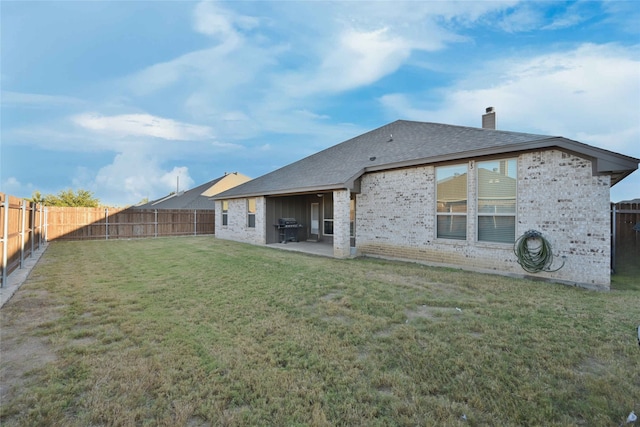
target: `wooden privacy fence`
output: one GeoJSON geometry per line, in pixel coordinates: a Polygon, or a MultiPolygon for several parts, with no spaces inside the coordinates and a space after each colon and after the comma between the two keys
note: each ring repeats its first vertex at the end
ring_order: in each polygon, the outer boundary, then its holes
{"type": "Polygon", "coordinates": [[[60,240],[84,240],[138,238],[170,236],[199,235],[214,235],[214,210],[166,210],[144,209],[89,208],[47,207],[47,220],[46,237],[47,241],[60,240]]]}
{"type": "Polygon", "coordinates": [[[7,276],[17,269],[23,267],[25,258],[29,257],[47,241],[60,240],[85,240],[135,238],[194,235],[214,235],[214,210],[175,210],[95,208],[47,207],[18,198],[0,193],[0,241],[2,252],[1,277],[0,288],[7,284],[7,276]]]}
{"type": "Polygon", "coordinates": [[[637,199],[629,203],[624,203],[612,204],[612,219],[611,223],[612,247],[612,255],[611,262],[613,270],[624,268],[627,264],[640,262],[640,204],[637,199]]]}
{"type": "Polygon", "coordinates": [[[2,193],[0,193],[0,240],[2,247],[1,278],[0,287],[6,286],[8,275],[15,270],[23,267],[25,259],[33,255],[36,250],[40,248],[43,243],[45,222],[45,210],[43,206],[2,193]]]}

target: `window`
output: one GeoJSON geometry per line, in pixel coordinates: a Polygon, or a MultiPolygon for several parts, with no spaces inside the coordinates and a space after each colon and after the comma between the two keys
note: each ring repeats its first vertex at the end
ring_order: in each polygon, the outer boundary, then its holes
{"type": "Polygon", "coordinates": [[[222,224],[223,226],[227,226],[228,224],[228,204],[229,204],[227,200],[223,200],[222,203],[222,224]]]}
{"type": "Polygon", "coordinates": [[[254,198],[250,198],[248,199],[247,200],[247,226],[250,228],[255,228],[255,224],[256,204],[256,199],[254,198]]]}
{"type": "Polygon", "coordinates": [[[517,163],[516,159],[508,159],[482,162],[477,162],[478,201],[478,240],[483,241],[505,243],[515,243],[516,203],[517,163]]]}
{"type": "Polygon", "coordinates": [[[467,165],[456,165],[452,166],[436,167],[436,174],[437,186],[436,193],[437,206],[436,210],[437,222],[437,237],[441,238],[466,240],[467,209],[467,165]]]}
{"type": "Polygon", "coordinates": [[[333,217],[334,219],[333,208],[333,202],[332,198],[328,197],[323,197],[323,210],[324,222],[323,233],[326,235],[334,235],[333,227],[334,223],[333,217]]]}

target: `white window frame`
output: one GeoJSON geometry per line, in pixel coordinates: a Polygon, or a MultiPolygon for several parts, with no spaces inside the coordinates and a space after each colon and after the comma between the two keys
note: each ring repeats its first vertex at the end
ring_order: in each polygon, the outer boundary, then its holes
{"type": "Polygon", "coordinates": [[[256,226],[256,217],[257,203],[257,199],[255,198],[249,198],[248,197],[246,207],[247,205],[247,228],[255,228],[256,226]],[[253,211],[251,206],[253,201],[253,211]]]}
{"type": "Polygon", "coordinates": [[[228,215],[229,201],[227,200],[222,200],[221,202],[222,226],[226,227],[227,225],[228,227],[228,215]]]}
{"type": "MultiPolygon", "coordinates": [[[[468,238],[467,228],[468,224],[469,202],[469,173],[470,167],[468,163],[459,163],[457,164],[453,164],[438,166],[435,167],[435,204],[434,208],[436,217],[435,234],[436,239],[440,239],[456,241],[466,241],[468,238]],[[466,174],[465,191],[465,198],[466,210],[463,212],[439,212],[438,207],[439,200],[438,195],[438,170],[461,168],[465,168],[464,174],[466,174]],[[464,238],[459,238],[439,235],[439,219],[443,217],[464,217],[464,238]]],[[[455,178],[457,175],[453,173],[452,177],[455,178]]],[[[453,218],[450,220],[453,224],[453,218]]]]}
{"type": "MultiPolygon", "coordinates": [[[[476,162],[476,201],[476,238],[478,242],[483,243],[513,245],[516,237],[517,216],[518,208],[517,210],[518,180],[518,161],[517,157],[510,157],[508,158],[503,158],[476,162]],[[513,196],[514,202],[514,212],[481,212],[480,173],[483,164],[501,162],[503,161],[507,162],[514,161],[515,178],[508,175],[504,176],[515,180],[515,192],[513,196]],[[513,218],[513,230],[514,240],[510,242],[482,239],[480,237],[481,218],[491,217],[494,218],[498,217],[513,218]]],[[[509,171],[508,167],[507,174],[509,171]]]]}

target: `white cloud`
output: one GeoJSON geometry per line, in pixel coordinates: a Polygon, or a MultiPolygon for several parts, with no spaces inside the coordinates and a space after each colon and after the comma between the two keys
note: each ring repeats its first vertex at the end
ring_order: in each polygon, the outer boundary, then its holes
{"type": "MultiPolygon", "coordinates": [[[[426,106],[419,101],[422,94],[396,93],[383,96],[379,100],[391,117],[480,127],[485,107],[492,106],[496,108],[498,129],[562,136],[640,159],[640,122],[637,115],[640,110],[640,80],[638,76],[640,57],[638,46],[627,47],[614,44],[584,44],[574,49],[526,58],[505,59],[488,63],[485,68],[461,81],[457,85],[443,89],[441,107],[426,106]]],[[[612,189],[612,200],[636,197],[639,179],[637,172],[612,189]]]]}
{"type": "MultiPolygon", "coordinates": [[[[597,7],[585,7],[583,1],[561,6],[513,1],[490,2],[412,1],[351,1],[343,2],[192,2],[191,35],[180,34],[169,51],[160,46],[139,59],[163,57],[162,62],[151,63],[118,80],[74,89],[66,96],[3,92],[3,106],[61,108],[37,122],[18,121],[16,125],[3,129],[3,144],[69,152],[109,152],[97,176],[95,167],[77,168],[74,185],[102,183],[115,195],[130,194],[132,199],[165,194],[173,188],[174,163],[184,164],[190,157],[228,163],[239,160],[252,167],[269,160],[276,167],[298,156],[306,155],[368,130],[381,117],[367,98],[389,80],[396,88],[408,86],[393,74],[400,69],[414,79],[418,64],[428,63],[430,71],[418,85],[433,86],[427,79],[435,71],[445,77],[453,75],[448,54],[427,55],[461,42],[468,47],[475,43],[502,43],[492,36],[543,29],[546,44],[549,31],[570,27],[584,20],[602,25],[602,17],[592,21],[589,13],[628,8],[622,15],[633,25],[639,9],[630,2],[607,2],[597,7]],[[199,50],[176,52],[186,39],[199,50]],[[93,93],[85,102],[72,96],[86,93],[89,86],[93,93]],[[106,92],[111,99],[94,101],[106,92]],[[356,111],[371,112],[371,116],[358,116],[356,111]],[[353,112],[346,112],[354,100],[353,112]],[[165,141],[191,141],[183,144],[165,141]]],[[[497,108],[499,128],[561,135],[640,157],[633,146],[639,139],[637,125],[638,49],[609,45],[586,45],[569,51],[494,61],[452,86],[423,93],[415,85],[412,93],[390,93],[380,98],[391,119],[404,118],[479,126],[481,113],[490,105],[497,108]]],[[[536,49],[541,43],[534,32],[527,48],[536,49]]],[[[467,72],[469,67],[462,63],[456,69],[457,76],[467,72]]],[[[191,174],[203,174],[193,165],[191,174]]]]}
{"type": "Polygon", "coordinates": [[[169,119],[162,118],[146,114],[130,114],[111,116],[105,116],[94,113],[85,113],[73,116],[72,121],[80,127],[94,131],[119,136],[148,136],[170,140],[198,140],[211,138],[212,134],[212,129],[206,126],[202,126],[184,123],[169,119]]]}
{"type": "Polygon", "coordinates": [[[524,6],[516,8],[506,15],[502,20],[498,22],[499,27],[504,31],[508,33],[524,32],[536,29],[544,22],[542,13],[537,7],[526,4],[524,6]]]}
{"type": "Polygon", "coordinates": [[[26,93],[7,91],[3,91],[0,98],[3,106],[20,106],[38,108],[54,108],[66,106],[78,106],[84,104],[83,100],[69,96],[51,95],[32,93],[26,93]]]}
{"type": "Polygon", "coordinates": [[[245,149],[245,147],[239,144],[230,143],[226,142],[215,141],[211,143],[213,147],[218,148],[225,151],[241,151],[245,149]]]}
{"type": "MultiPolygon", "coordinates": [[[[278,50],[272,46],[263,47],[258,43],[247,43],[242,31],[251,29],[258,24],[258,19],[238,14],[214,2],[202,2],[197,4],[194,10],[193,26],[195,31],[212,37],[218,43],[211,47],[190,52],[167,61],[151,65],[125,79],[125,84],[136,96],[146,96],[182,83],[188,82],[187,92],[191,92],[187,102],[192,104],[191,112],[195,112],[206,105],[214,96],[205,97],[207,94],[221,97],[221,93],[230,92],[237,86],[253,80],[255,76],[278,50]],[[194,85],[197,89],[193,90],[194,85]]],[[[222,95],[222,101],[227,99],[222,95]]]]}
{"type": "MultiPolygon", "coordinates": [[[[471,22],[490,12],[507,8],[512,2],[500,3],[482,2],[461,5],[444,2],[340,2],[329,8],[320,3],[271,3],[266,6],[270,11],[266,15],[277,16],[282,19],[257,18],[240,12],[245,4],[201,2],[193,10],[193,29],[211,37],[217,44],[212,47],[188,53],[168,61],[152,65],[127,78],[125,83],[135,95],[147,97],[156,94],[171,95],[171,90],[181,94],[177,100],[188,114],[202,122],[215,123],[216,129],[233,138],[257,137],[260,125],[269,130],[274,116],[281,116],[277,121],[284,121],[284,116],[291,116],[291,111],[305,109],[312,111],[320,98],[367,86],[394,72],[405,63],[415,50],[432,51],[444,48],[448,43],[468,40],[446,28],[442,20],[471,22]],[[230,110],[247,119],[242,126],[234,125],[224,118],[230,110]]],[[[259,7],[251,12],[257,15],[265,10],[259,7]]],[[[292,129],[300,126],[287,126],[279,129],[292,129]]],[[[316,119],[325,120],[320,113],[316,119]]]]}
{"type": "Polygon", "coordinates": [[[631,1],[602,1],[602,7],[605,13],[607,23],[613,24],[618,28],[629,33],[637,40],[638,30],[638,22],[640,22],[640,8],[638,8],[637,2],[631,1]]]}
{"type": "Polygon", "coordinates": [[[306,46],[300,46],[293,42],[292,49],[303,49],[308,60],[289,72],[281,73],[274,78],[275,90],[295,100],[305,97],[340,93],[369,85],[394,72],[406,62],[414,51],[436,51],[444,48],[447,43],[466,41],[465,37],[459,36],[437,23],[444,13],[454,17],[456,13],[467,15],[463,7],[453,11],[449,6],[442,10],[437,2],[366,2],[344,2],[336,5],[337,12],[332,15],[318,9],[313,29],[317,35],[316,40],[305,40],[306,46]]]}
{"type": "Polygon", "coordinates": [[[412,119],[478,126],[485,107],[492,106],[497,109],[499,129],[533,132],[563,136],[614,150],[621,150],[627,154],[639,156],[640,152],[637,142],[640,137],[637,113],[640,109],[638,70],[640,66],[637,48],[629,48],[611,44],[605,45],[584,44],[570,51],[557,52],[528,58],[520,58],[491,62],[477,74],[471,75],[453,87],[444,90],[443,108],[433,109],[421,107],[420,102],[415,100],[421,94],[388,94],[379,100],[393,116],[412,119]]]}
{"type": "Polygon", "coordinates": [[[408,42],[400,37],[392,35],[385,27],[378,30],[367,32],[361,32],[354,30],[349,30],[340,35],[337,45],[323,60],[315,77],[305,85],[298,88],[303,94],[306,90],[340,92],[369,84],[397,70],[402,63],[408,58],[411,52],[411,47],[408,42]]]}
{"type": "Polygon", "coordinates": [[[188,168],[183,166],[175,166],[169,170],[162,168],[158,160],[145,154],[141,154],[132,150],[116,155],[112,163],[100,169],[92,182],[84,184],[89,188],[98,189],[102,204],[113,205],[118,203],[127,205],[137,203],[146,197],[152,200],[176,190],[179,178],[180,190],[192,188],[195,181],[190,177],[188,168]]]}
{"type": "Polygon", "coordinates": [[[299,109],[301,110],[297,110],[293,111],[294,114],[299,115],[303,117],[307,117],[312,119],[321,120],[325,120],[330,118],[331,117],[325,114],[318,114],[313,112],[306,109],[299,109]]]}
{"type": "Polygon", "coordinates": [[[555,30],[573,27],[592,18],[594,13],[587,8],[583,8],[580,3],[575,3],[573,4],[569,4],[566,11],[559,16],[555,17],[552,22],[542,27],[545,30],[555,30]]]}
{"type": "MultiPolygon", "coordinates": [[[[180,56],[172,60],[152,65],[126,78],[124,83],[136,96],[145,96],[187,80],[198,82],[206,80],[206,73],[220,76],[221,71],[229,69],[225,62],[226,56],[240,48],[241,41],[237,39],[228,39],[215,47],[194,51],[180,56]]],[[[232,73],[227,76],[233,78],[232,73]]]]}
{"type": "Polygon", "coordinates": [[[240,38],[242,36],[236,29],[248,30],[258,25],[258,19],[248,16],[239,15],[228,9],[221,7],[218,3],[211,1],[203,1],[198,4],[194,11],[194,29],[199,32],[206,35],[223,38],[223,40],[240,38]]]}
{"type": "Polygon", "coordinates": [[[29,197],[33,189],[31,184],[24,184],[20,182],[15,176],[10,176],[5,178],[0,181],[0,192],[12,195],[16,197],[29,197]]]}
{"type": "Polygon", "coordinates": [[[194,29],[200,33],[212,36],[219,36],[225,39],[232,37],[238,37],[233,25],[231,13],[226,9],[218,7],[214,2],[205,1],[198,4],[194,11],[194,29]]]}
{"type": "Polygon", "coordinates": [[[251,8],[244,3],[200,2],[193,9],[193,30],[211,38],[213,46],[184,54],[164,62],[151,65],[123,80],[133,96],[151,102],[168,102],[177,106],[194,121],[215,128],[219,146],[258,137],[272,132],[293,135],[306,135],[319,141],[321,134],[328,144],[354,135],[359,129],[350,123],[335,125],[321,104],[331,96],[365,87],[392,74],[409,61],[415,51],[437,51],[451,43],[468,42],[468,38],[455,33],[451,28],[468,25],[493,12],[505,11],[515,2],[475,2],[462,4],[447,2],[340,2],[328,7],[321,3],[267,3],[251,8]]]}

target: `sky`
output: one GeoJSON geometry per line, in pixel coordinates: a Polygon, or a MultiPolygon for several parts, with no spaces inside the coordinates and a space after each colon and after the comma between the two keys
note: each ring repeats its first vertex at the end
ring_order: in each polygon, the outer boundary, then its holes
{"type": "MultiPolygon", "coordinates": [[[[0,1],[0,169],[0,192],[29,199],[35,191],[52,195],[64,190],[90,190],[104,205],[123,207],[194,187],[233,171],[255,178],[355,136],[400,119],[479,127],[486,107],[495,107],[498,129],[564,137],[640,159],[640,8],[635,1],[335,1],[244,1],[220,2],[160,1],[0,1]]],[[[640,198],[640,172],[635,172],[610,190],[612,202],[640,198]]]]}

